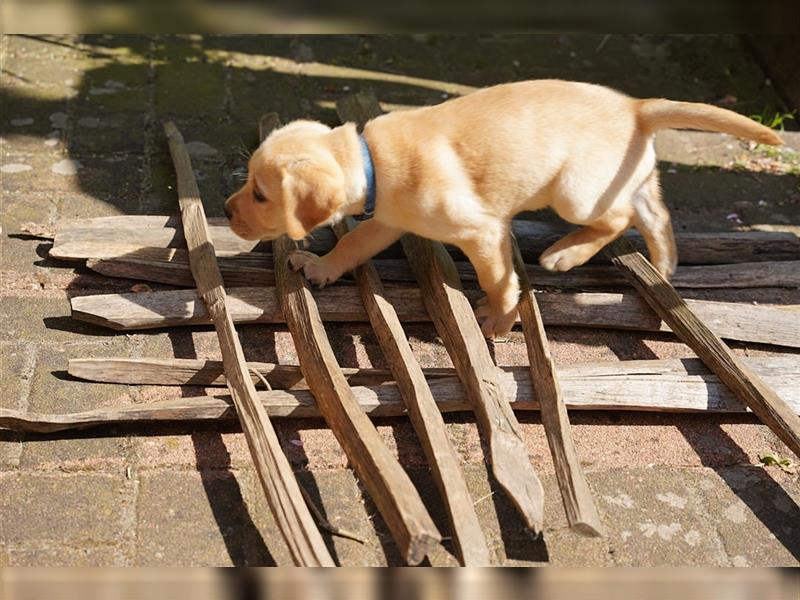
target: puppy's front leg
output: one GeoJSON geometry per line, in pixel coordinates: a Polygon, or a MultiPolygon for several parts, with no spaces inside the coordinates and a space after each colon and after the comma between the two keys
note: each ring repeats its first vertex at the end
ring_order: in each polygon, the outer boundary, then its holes
{"type": "Polygon", "coordinates": [[[477,274],[479,283],[486,293],[486,298],[480,302],[476,312],[478,318],[484,317],[481,329],[486,337],[491,338],[508,334],[515,320],[520,291],[518,279],[513,267],[509,232],[503,229],[492,234],[482,234],[480,238],[459,244],[460,248],[470,260],[477,274]]]}
{"type": "Polygon", "coordinates": [[[289,258],[290,266],[296,271],[302,269],[307,279],[321,288],[330,283],[334,282],[345,273],[357,267],[399,239],[403,231],[386,225],[377,221],[373,218],[362,222],[353,230],[340,239],[332,251],[322,257],[309,252],[297,251],[291,254],[289,258]]]}

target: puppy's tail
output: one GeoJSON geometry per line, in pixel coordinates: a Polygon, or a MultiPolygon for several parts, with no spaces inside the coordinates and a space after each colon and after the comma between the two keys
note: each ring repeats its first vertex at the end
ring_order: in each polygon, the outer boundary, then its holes
{"type": "Polygon", "coordinates": [[[663,99],[646,99],[637,101],[638,115],[642,127],[650,133],[662,129],[693,129],[726,133],[761,143],[780,146],[784,142],[773,130],[735,112],[706,104],[700,103],[680,102],[663,99]]]}

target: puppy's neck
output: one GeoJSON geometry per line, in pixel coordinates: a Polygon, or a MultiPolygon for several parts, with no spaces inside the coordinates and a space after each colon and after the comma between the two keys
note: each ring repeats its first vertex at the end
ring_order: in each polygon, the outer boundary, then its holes
{"type": "Polygon", "coordinates": [[[340,211],[341,215],[359,215],[363,213],[367,202],[368,185],[364,162],[362,155],[361,146],[355,125],[350,122],[331,131],[331,151],[342,169],[345,176],[346,195],[347,201],[340,211]]]}

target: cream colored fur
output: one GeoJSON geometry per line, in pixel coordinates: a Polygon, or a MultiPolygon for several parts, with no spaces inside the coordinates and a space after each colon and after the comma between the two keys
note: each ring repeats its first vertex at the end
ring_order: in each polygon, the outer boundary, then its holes
{"type": "MultiPolygon", "coordinates": [[[[591,259],[601,248],[634,225],[644,237],[652,262],[666,277],[673,273],[677,260],[669,214],[660,197],[652,134],[661,128],[690,128],[729,133],[767,144],[781,144],[781,139],[771,130],[733,112],[708,105],[656,99],[639,101],[602,86],[555,80],[541,80],[494,86],[435,106],[387,114],[370,121],[363,130],[373,158],[378,183],[375,217],[362,223],[323,258],[302,251],[291,256],[292,265],[320,287],[334,281],[398,239],[405,231],[458,246],[471,261],[487,298],[476,310],[487,337],[508,333],[515,316],[520,287],[512,268],[508,224],[517,213],[550,207],[567,222],[583,226],[554,244],[539,257],[544,268],[564,272],[591,259]]],[[[247,239],[272,239],[284,233],[301,240],[313,229],[364,209],[366,183],[355,127],[351,124],[331,129],[319,123],[298,120],[272,133],[251,157],[248,182],[225,203],[233,231],[247,239]],[[255,199],[254,186],[266,200],[255,199]]]]}

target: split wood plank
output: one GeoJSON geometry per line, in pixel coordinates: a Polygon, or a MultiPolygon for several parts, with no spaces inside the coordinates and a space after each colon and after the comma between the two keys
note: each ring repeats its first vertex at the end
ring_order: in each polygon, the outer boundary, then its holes
{"type": "MultiPolygon", "coordinates": [[[[658,360],[589,363],[561,366],[558,373],[569,410],[613,410],[707,414],[712,413],[745,413],[749,410],[699,359],[658,360]]],[[[140,404],[127,400],[124,405],[68,414],[46,414],[0,409],[0,426],[12,430],[45,433],[103,425],[148,425],[158,421],[199,421],[237,418],[231,396],[221,394],[140,404]]],[[[780,357],[751,357],[742,359],[748,367],[758,372],[796,412],[800,414],[800,356],[789,355],[780,357]]],[[[313,396],[306,390],[258,392],[257,397],[271,418],[317,418],[321,416],[313,396]]],[[[405,404],[396,385],[384,384],[370,387],[355,386],[351,388],[362,410],[371,418],[406,416],[405,404]]],[[[540,408],[530,381],[528,367],[507,367],[497,376],[503,393],[510,400],[515,411],[536,411],[540,408]]],[[[454,371],[450,370],[450,377],[429,378],[429,385],[441,412],[470,411],[471,403],[466,400],[464,390],[454,371]]],[[[373,369],[362,369],[365,381],[371,379],[373,369]]],[[[295,367],[296,378],[302,377],[299,367],[295,367]]]]}
{"type": "MultiPolygon", "coordinates": [[[[161,216],[115,216],[90,219],[58,221],[50,256],[64,260],[74,260],[106,257],[109,249],[121,245],[131,251],[144,247],[164,247],[183,248],[184,238],[177,217],[161,216]]],[[[676,232],[675,236],[681,265],[703,265],[796,260],[800,252],[800,238],[793,233],[756,231],[752,232],[726,232],[702,233],[676,232]]],[[[518,218],[511,223],[526,262],[536,263],[543,250],[571,230],[570,226],[527,220],[518,218]]],[[[208,218],[209,230],[219,256],[252,251],[267,252],[271,247],[270,242],[258,242],[242,240],[232,233],[225,218],[208,218]]],[[[328,252],[337,240],[330,228],[322,228],[316,231],[313,239],[308,240],[310,251],[320,253],[328,252]]],[[[625,235],[641,251],[645,250],[644,241],[634,230],[625,235]]],[[[380,256],[398,258],[403,256],[401,246],[395,245],[380,256]]],[[[463,255],[453,247],[447,247],[454,257],[464,260],[463,255]]],[[[591,261],[608,262],[601,254],[591,261]]]]}
{"type": "MultiPolygon", "coordinates": [[[[354,276],[373,329],[391,370],[427,459],[432,475],[442,497],[449,520],[454,545],[462,566],[487,566],[491,564],[490,552],[481,528],[462,471],[459,458],[449,439],[444,421],[428,386],[424,374],[411,349],[399,319],[393,307],[385,298],[385,291],[375,267],[368,261],[354,270],[354,276]]],[[[333,228],[340,239],[357,226],[353,218],[347,217],[333,228]]]]}
{"type": "Polygon", "coordinates": [[[415,565],[422,561],[442,539],[411,480],[391,452],[382,442],[376,429],[361,409],[339,366],[326,334],[317,305],[303,276],[290,270],[287,258],[298,246],[285,235],[273,242],[274,264],[277,293],[284,316],[294,341],[302,372],[326,422],[336,437],[385,521],[406,562],[415,565]]]}
{"type": "MultiPolygon", "coordinates": [[[[719,265],[679,266],[671,280],[673,287],[701,289],[726,288],[800,287],[800,261],[768,261],[768,262],[719,265]]],[[[87,259],[87,266],[100,274],[187,287],[194,287],[185,251],[171,248],[140,248],[132,251],[123,245],[115,256],[113,246],[102,246],[104,257],[87,259]]],[[[534,265],[525,265],[527,275],[540,287],[558,287],[573,288],[623,286],[631,284],[614,266],[598,265],[585,265],[563,273],[555,273],[534,265]]],[[[248,252],[235,255],[217,257],[226,287],[274,285],[271,253],[248,252]]],[[[382,258],[371,261],[382,280],[401,282],[412,282],[416,280],[406,261],[401,259],[382,258]]],[[[462,281],[476,282],[477,278],[471,263],[458,260],[455,265],[462,281]]]]}
{"type": "Polygon", "coordinates": [[[172,122],[167,122],[164,127],[175,168],[181,215],[192,273],[197,285],[197,292],[204,302],[218,335],[230,392],[260,480],[277,525],[288,547],[294,563],[298,566],[336,566],[307,506],[288,460],[284,454],[275,431],[263,406],[256,398],[256,391],[247,369],[239,339],[226,303],[226,296],[220,272],[217,266],[213,244],[209,235],[202,204],[189,157],[181,134],[172,122]]]}
{"type": "MultiPolygon", "coordinates": [[[[479,428],[490,449],[492,473],[521,515],[527,527],[537,533],[542,529],[544,492],[521,436],[518,422],[497,381],[497,370],[476,320],[471,305],[463,293],[453,261],[442,244],[423,239],[412,235],[405,235],[400,239],[405,253],[422,291],[423,301],[455,367],[475,411],[479,428]]],[[[374,95],[364,92],[344,98],[337,103],[337,111],[342,122],[353,121],[362,128],[368,120],[380,115],[382,111],[374,95]]]]}
{"type": "MultiPolygon", "coordinates": [[[[715,386],[721,385],[716,377],[697,359],[668,360],[658,359],[564,365],[556,369],[568,407],[629,408],[633,410],[652,410],[661,406],[665,411],[678,410],[743,411],[746,407],[737,400],[728,402],[725,398],[736,398],[724,387],[722,397],[715,391],[703,396],[703,404],[689,404],[696,395],[692,390],[685,397],[673,388],[663,393],[663,387],[685,383],[690,387],[701,380],[715,386]],[[613,388],[627,377],[633,388],[641,386],[654,388],[644,404],[637,404],[639,390],[613,388]],[[614,381],[613,386],[605,387],[603,381],[614,381]],[[569,394],[576,394],[581,398],[574,402],[569,394]],[[589,397],[592,390],[598,390],[596,398],[589,397]],[[673,397],[678,398],[674,404],[669,399],[673,397]]],[[[171,385],[226,386],[223,363],[215,360],[104,357],[70,359],[68,371],[71,375],[91,381],[135,385],[171,385]]],[[[777,388],[782,398],[794,406],[800,399],[800,386],[794,386],[800,378],[800,355],[787,354],[776,356],[742,359],[777,388]]],[[[274,389],[304,390],[308,389],[299,366],[254,362],[247,362],[248,370],[256,370],[268,380],[274,389]]],[[[342,368],[352,386],[375,386],[393,383],[392,374],[388,369],[366,368],[342,368]]],[[[427,380],[456,377],[455,368],[423,368],[427,380]]],[[[528,367],[497,367],[504,372],[514,374],[515,380],[529,378],[528,367]]],[[[530,398],[516,396],[515,406],[530,398]]],[[[261,380],[253,374],[254,383],[261,380]]]]}
{"type": "MultiPolygon", "coordinates": [[[[74,377],[96,382],[123,383],[131,385],[204,386],[227,386],[222,361],[199,359],[178,359],[109,357],[105,358],[83,358],[69,359],[67,372],[74,377]]],[[[309,389],[298,366],[258,362],[248,362],[247,367],[254,385],[259,385],[263,376],[273,389],[309,389]]],[[[394,376],[389,369],[343,368],[342,372],[351,386],[377,385],[394,381],[394,376]]],[[[453,376],[454,372],[447,368],[423,369],[425,377],[453,376]]]]}
{"type": "Polygon", "coordinates": [[[613,262],[630,280],[655,311],[672,329],[681,340],[688,345],[719,378],[798,456],[800,456],[800,418],[755,372],[748,368],[694,312],[663,276],[638,252],[625,240],[619,239],[609,245],[607,251],[613,262]]]}
{"type": "MultiPolygon", "coordinates": [[[[76,319],[117,330],[136,330],[166,327],[211,324],[210,317],[195,290],[170,290],[134,293],[77,296],[70,299],[71,316],[76,319]]],[[[604,328],[658,332],[671,330],[642,298],[635,294],[595,293],[536,293],[545,326],[604,328]]],[[[726,339],[800,348],[800,306],[779,307],[687,299],[689,306],[722,337],[726,339]]],[[[228,310],[236,323],[286,323],[273,288],[229,288],[227,295],[228,310]]],[[[324,321],[353,322],[366,322],[368,318],[356,289],[347,285],[334,285],[313,293],[324,321]]],[[[431,322],[426,309],[419,289],[386,288],[386,298],[394,307],[402,322],[431,322]]],[[[466,290],[466,296],[475,301],[481,292],[466,290]]]]}
{"type": "Polygon", "coordinates": [[[521,293],[518,308],[527,348],[531,381],[540,405],[540,414],[551,453],[566,515],[570,527],[585,536],[594,537],[604,536],[604,528],[578,457],[571,434],[570,423],[555,365],[551,355],[540,311],[534,294],[516,241],[512,236],[511,240],[514,264],[519,281],[521,293]]]}

